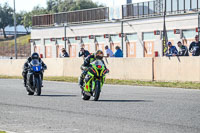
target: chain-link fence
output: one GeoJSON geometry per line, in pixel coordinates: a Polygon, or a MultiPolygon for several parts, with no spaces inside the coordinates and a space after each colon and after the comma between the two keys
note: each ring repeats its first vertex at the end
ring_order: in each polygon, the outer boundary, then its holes
{"type": "MultiPolygon", "coordinates": [[[[0,59],[2,59],[15,58],[15,47],[14,45],[10,46],[9,44],[5,43],[1,44],[0,45],[0,59]]],[[[30,56],[31,52],[31,45],[29,44],[23,44],[25,45],[18,44],[17,49],[18,49],[17,53],[17,57],[20,58],[28,58],[26,57],[30,56]]]]}

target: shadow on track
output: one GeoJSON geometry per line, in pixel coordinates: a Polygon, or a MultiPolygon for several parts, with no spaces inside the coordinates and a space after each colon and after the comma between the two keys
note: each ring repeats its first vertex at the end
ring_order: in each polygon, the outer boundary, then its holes
{"type": "Polygon", "coordinates": [[[76,97],[78,95],[42,95],[40,96],[49,97],[76,97]]]}
{"type": "Polygon", "coordinates": [[[152,102],[154,101],[148,100],[99,100],[99,102],[152,102]]]}

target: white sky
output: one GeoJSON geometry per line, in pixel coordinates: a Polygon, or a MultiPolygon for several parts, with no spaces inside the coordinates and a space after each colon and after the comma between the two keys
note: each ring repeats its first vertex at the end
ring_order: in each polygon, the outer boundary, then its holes
{"type": "MultiPolygon", "coordinates": [[[[22,11],[30,11],[34,8],[32,7],[39,5],[41,7],[45,7],[46,9],[46,1],[48,0],[15,0],[16,5],[16,10],[17,12],[22,11]]],[[[114,5],[117,5],[115,4],[119,5],[123,4],[125,0],[92,0],[95,2],[99,2],[97,3],[104,4],[106,6],[112,6],[114,2],[114,5]]],[[[12,8],[13,6],[13,2],[14,0],[0,0],[0,3],[1,5],[5,3],[5,2],[9,2],[8,3],[12,8]]],[[[150,0],[132,0],[134,3],[139,2],[148,1],[150,0]]]]}

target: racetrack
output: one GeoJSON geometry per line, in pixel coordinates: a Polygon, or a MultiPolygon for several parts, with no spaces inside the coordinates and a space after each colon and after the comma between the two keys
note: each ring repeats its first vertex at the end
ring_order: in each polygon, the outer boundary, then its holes
{"type": "Polygon", "coordinates": [[[148,133],[200,133],[200,90],[195,90],[171,88],[145,87],[105,85],[100,96],[100,101],[96,102],[92,101],[83,101],[80,96],[80,90],[77,84],[72,83],[54,82],[44,82],[44,87],[42,91],[42,96],[28,96],[22,84],[21,80],[0,79],[0,130],[5,130],[20,133],[26,132],[27,133],[75,133],[148,133]]]}

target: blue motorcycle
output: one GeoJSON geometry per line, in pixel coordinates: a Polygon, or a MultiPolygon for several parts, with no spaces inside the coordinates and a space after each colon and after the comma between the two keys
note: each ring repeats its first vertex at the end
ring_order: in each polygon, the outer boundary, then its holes
{"type": "Polygon", "coordinates": [[[38,94],[38,96],[41,95],[42,79],[44,69],[43,68],[40,62],[38,61],[40,60],[35,59],[33,60],[32,60],[29,64],[27,76],[27,88],[26,86],[27,94],[30,95],[34,95],[35,92],[37,96],[38,94]]]}

